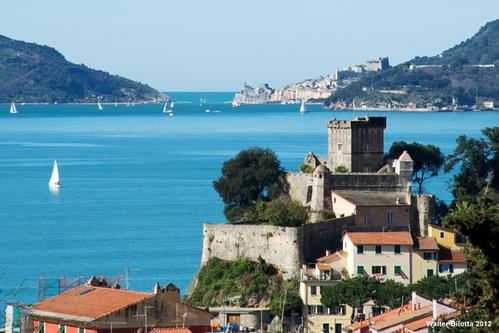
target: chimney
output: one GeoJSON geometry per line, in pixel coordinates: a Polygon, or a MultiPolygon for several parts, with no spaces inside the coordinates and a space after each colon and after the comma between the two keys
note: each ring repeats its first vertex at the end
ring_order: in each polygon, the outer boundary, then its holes
{"type": "Polygon", "coordinates": [[[437,320],[438,316],[438,309],[437,300],[433,299],[432,302],[433,312],[432,310],[433,314],[433,320],[437,320]]]}
{"type": "Polygon", "coordinates": [[[411,303],[413,304],[411,304],[413,312],[416,308],[417,298],[417,294],[414,290],[412,293],[412,301],[411,303]]]}
{"type": "Polygon", "coordinates": [[[326,256],[329,256],[331,254],[331,250],[326,250],[326,256]]]}

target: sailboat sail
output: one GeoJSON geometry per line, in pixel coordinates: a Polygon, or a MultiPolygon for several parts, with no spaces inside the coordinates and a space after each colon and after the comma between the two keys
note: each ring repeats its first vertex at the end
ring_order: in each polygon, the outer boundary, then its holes
{"type": "Polygon", "coordinates": [[[103,110],[103,108],[99,100],[97,101],[98,109],[99,110],[103,110]]]}
{"type": "Polygon", "coordinates": [[[175,105],[173,100],[170,105],[170,108],[172,111],[175,105]]]}
{"type": "Polygon", "coordinates": [[[307,112],[306,106],[304,101],[301,102],[300,112],[302,113],[307,112]]]}
{"type": "Polygon", "coordinates": [[[16,106],[14,102],[12,102],[10,108],[10,113],[18,113],[16,106]]]}
{"type": "Polygon", "coordinates": [[[165,102],[163,108],[163,113],[167,113],[168,109],[167,111],[168,106],[168,102],[165,102]]]}
{"type": "Polygon", "coordinates": [[[57,161],[54,161],[54,163],[51,177],[49,181],[49,187],[60,187],[60,183],[59,174],[58,168],[57,161]]]}

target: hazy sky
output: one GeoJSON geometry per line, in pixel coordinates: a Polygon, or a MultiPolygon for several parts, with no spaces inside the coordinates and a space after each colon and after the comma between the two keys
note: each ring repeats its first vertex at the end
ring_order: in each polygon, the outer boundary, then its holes
{"type": "Polygon", "coordinates": [[[433,55],[471,36],[486,22],[499,18],[499,0],[419,0],[415,1],[393,0],[253,0],[249,1],[233,0],[136,0],[91,0],[79,1],[57,0],[17,0],[1,2],[0,34],[13,38],[53,46],[71,61],[147,83],[160,90],[173,91],[236,91],[246,80],[250,85],[265,81],[276,87],[282,84],[330,73],[349,64],[355,64],[381,56],[389,56],[392,65],[407,60],[416,55],[433,55]]]}

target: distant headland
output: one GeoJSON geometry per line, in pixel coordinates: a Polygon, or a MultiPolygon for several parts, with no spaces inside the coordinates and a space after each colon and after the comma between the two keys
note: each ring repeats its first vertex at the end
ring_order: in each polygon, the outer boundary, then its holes
{"type": "Polygon", "coordinates": [[[147,85],[99,70],[92,69],[82,64],[80,65],[69,62],[55,48],[16,40],[0,35],[0,103],[16,102],[33,103],[77,103],[94,102],[98,99],[103,102],[128,102],[161,101],[166,99],[165,95],[147,85]]]}
{"type": "Polygon", "coordinates": [[[316,79],[309,79],[274,89],[267,84],[262,84],[255,88],[246,85],[235,95],[233,104],[296,103],[304,102],[311,103],[323,103],[325,108],[336,109],[360,109],[390,111],[479,111],[496,109],[499,101],[499,19],[486,24],[473,36],[436,56],[430,57],[418,57],[396,66],[390,66],[388,58],[381,58],[369,61],[361,65],[349,66],[332,74],[322,76],[316,79]]]}

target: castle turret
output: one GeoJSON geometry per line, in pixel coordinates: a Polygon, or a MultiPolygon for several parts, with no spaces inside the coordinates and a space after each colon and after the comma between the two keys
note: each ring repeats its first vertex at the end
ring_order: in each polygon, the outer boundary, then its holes
{"type": "Polygon", "coordinates": [[[324,206],[325,181],[326,175],[329,171],[328,168],[321,164],[315,170],[313,174],[312,196],[311,197],[310,207],[311,215],[310,220],[313,222],[320,220],[323,216],[324,206]]]}
{"type": "Polygon", "coordinates": [[[328,130],[328,167],[333,173],[337,167],[342,166],[346,167],[351,172],[376,172],[384,165],[384,130],[386,127],[386,117],[358,117],[350,121],[334,119],[326,123],[328,130]]]}
{"type": "Polygon", "coordinates": [[[413,173],[413,161],[411,157],[407,151],[403,151],[403,152],[399,157],[399,158],[393,161],[393,166],[395,170],[395,173],[399,174],[402,179],[403,183],[409,184],[413,173]]]}

